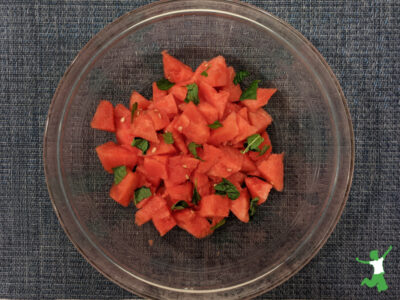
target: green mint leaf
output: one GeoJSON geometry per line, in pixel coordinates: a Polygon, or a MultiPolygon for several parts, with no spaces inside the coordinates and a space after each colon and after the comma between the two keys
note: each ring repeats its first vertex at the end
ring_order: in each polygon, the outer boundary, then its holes
{"type": "Polygon", "coordinates": [[[257,99],[257,95],[258,83],[261,81],[259,80],[254,80],[250,85],[242,94],[240,98],[240,101],[247,100],[255,100],[257,99]]]}
{"type": "Polygon", "coordinates": [[[244,78],[250,75],[249,72],[245,71],[239,71],[235,76],[233,82],[236,85],[240,83],[244,80],[244,78]]]}
{"type": "Polygon", "coordinates": [[[163,90],[169,90],[173,85],[174,87],[174,83],[170,82],[168,79],[164,78],[160,79],[160,80],[156,82],[156,84],[158,88],[158,89],[163,90]]]}
{"type": "Polygon", "coordinates": [[[270,147],[270,145],[264,145],[259,154],[259,156],[261,156],[266,153],[266,152],[270,147]]]}
{"type": "Polygon", "coordinates": [[[202,145],[197,144],[193,142],[191,142],[190,144],[189,142],[188,148],[192,155],[197,159],[201,160],[202,159],[198,156],[197,152],[197,148],[202,147],[202,145]]]}
{"type": "Polygon", "coordinates": [[[121,166],[113,168],[114,176],[114,182],[115,184],[119,184],[125,177],[127,175],[126,166],[121,166]]]}
{"type": "Polygon", "coordinates": [[[131,123],[133,123],[134,115],[138,107],[138,103],[136,102],[132,105],[131,114],[131,123]]]}
{"type": "Polygon", "coordinates": [[[215,230],[217,229],[226,223],[226,219],[223,219],[214,226],[209,229],[214,230],[215,230]]]}
{"type": "Polygon", "coordinates": [[[249,211],[250,216],[254,216],[255,212],[256,212],[257,204],[259,200],[259,199],[260,198],[256,197],[252,199],[251,199],[249,211]]]}
{"type": "Polygon", "coordinates": [[[208,77],[208,72],[207,74],[208,69],[212,66],[208,66],[201,74],[202,76],[207,77],[208,77]]]}
{"type": "Polygon", "coordinates": [[[208,125],[208,127],[210,127],[212,129],[216,129],[224,126],[217,120],[213,123],[208,125]]]}
{"type": "Polygon", "coordinates": [[[233,184],[229,181],[223,177],[222,182],[221,182],[214,186],[214,188],[216,192],[216,194],[223,195],[227,195],[229,199],[234,200],[235,200],[240,196],[240,192],[237,189],[234,184],[233,184]]]}
{"type": "Polygon", "coordinates": [[[171,132],[165,132],[163,135],[164,142],[167,144],[173,144],[174,142],[173,136],[171,132]]]}
{"type": "Polygon", "coordinates": [[[175,204],[171,206],[171,209],[172,211],[177,210],[182,210],[189,207],[188,203],[186,201],[182,200],[179,201],[175,203],[175,204]]]}
{"type": "Polygon", "coordinates": [[[198,91],[198,87],[196,83],[194,83],[186,86],[187,88],[187,95],[184,101],[187,103],[192,102],[196,105],[200,104],[199,103],[198,91]]]}
{"type": "Polygon", "coordinates": [[[244,154],[251,150],[252,151],[260,152],[259,151],[261,150],[258,148],[260,145],[264,140],[264,138],[262,138],[260,134],[256,134],[252,135],[247,138],[247,143],[246,141],[245,145],[247,144],[246,148],[240,152],[244,154]]]}
{"type": "Polygon", "coordinates": [[[134,203],[137,204],[143,200],[152,196],[152,194],[150,188],[143,186],[135,190],[134,195],[134,203]]]}
{"type": "Polygon", "coordinates": [[[194,186],[192,199],[192,203],[195,205],[198,205],[199,201],[200,203],[201,198],[200,194],[198,192],[197,187],[197,183],[195,183],[194,186]]]}
{"type": "Polygon", "coordinates": [[[149,147],[149,142],[147,140],[140,138],[134,138],[131,144],[131,146],[135,147],[141,150],[143,154],[147,154],[146,153],[149,147]]]}

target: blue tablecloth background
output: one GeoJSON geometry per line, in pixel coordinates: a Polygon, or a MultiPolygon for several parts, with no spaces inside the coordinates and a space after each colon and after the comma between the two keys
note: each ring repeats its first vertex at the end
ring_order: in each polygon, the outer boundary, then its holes
{"type": "MultiPolygon", "coordinates": [[[[337,76],[347,98],[354,126],[356,150],[356,162],[353,184],[349,199],[341,220],[327,243],[313,260],[295,276],[279,287],[258,299],[334,299],[343,298],[366,299],[400,299],[400,52],[400,2],[396,0],[354,0],[348,1],[284,0],[270,1],[254,0],[249,2],[274,14],[290,23],[311,41],[326,59],[337,76]],[[367,260],[369,251],[376,248],[383,252],[391,244],[394,248],[385,261],[385,276],[390,289],[379,295],[376,290],[360,286],[361,279],[371,275],[372,267],[355,263],[356,256],[367,260]]],[[[65,1],[41,0],[1,0],[0,7],[0,177],[1,182],[0,205],[0,298],[25,298],[34,299],[53,298],[112,299],[136,297],[110,282],[88,264],[75,249],[64,233],[53,211],[45,183],[42,154],[42,143],[47,111],[58,83],[66,69],[82,47],[107,24],[127,12],[152,1],[81,0],[65,1]]]]}

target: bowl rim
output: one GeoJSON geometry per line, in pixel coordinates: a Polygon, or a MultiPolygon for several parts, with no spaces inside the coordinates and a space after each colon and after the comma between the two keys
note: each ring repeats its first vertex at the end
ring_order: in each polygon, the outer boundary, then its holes
{"type": "MultiPolygon", "coordinates": [[[[323,237],[313,251],[299,266],[270,286],[261,290],[248,295],[247,297],[255,297],[263,294],[282,284],[297,273],[315,257],[331,235],[341,217],[349,195],[353,178],[355,159],[355,149],[354,132],[350,113],[345,96],[339,83],[334,73],[326,61],[313,44],[298,31],[288,23],[266,11],[254,5],[235,0],[213,0],[213,2],[231,5],[241,6],[245,9],[255,11],[262,14],[279,23],[286,28],[307,46],[322,65],[333,81],[342,101],[342,105],[348,122],[347,126],[350,134],[350,157],[346,188],[342,202],[333,221],[323,237]]],[[[127,286],[110,275],[96,263],[96,261],[91,259],[74,239],[71,233],[65,224],[58,208],[56,205],[50,182],[50,172],[47,167],[48,157],[48,134],[50,121],[55,104],[66,78],[86,50],[92,47],[98,37],[113,28],[118,24],[134,15],[142,13],[150,9],[160,6],[164,6],[171,3],[184,2],[189,3],[197,1],[195,0],[160,0],[162,1],[153,2],[126,13],[107,25],[90,39],[82,49],[78,53],[69,66],[60,81],[55,92],[50,105],[47,116],[44,134],[43,145],[43,155],[45,178],[52,205],[61,226],[71,242],[82,256],[98,271],[108,279],[129,292],[146,297],[154,297],[154,295],[147,294],[127,286]]],[[[231,286],[220,290],[216,289],[204,292],[200,289],[198,294],[193,290],[187,290],[179,289],[178,293],[190,295],[194,297],[197,295],[210,295],[217,292],[234,290],[238,286],[231,286]]],[[[177,14],[180,10],[172,11],[171,15],[177,14]]],[[[196,10],[206,12],[204,7],[196,10]]],[[[239,285],[246,286],[250,281],[239,285]]],[[[188,9],[184,12],[197,11],[188,9]]],[[[223,13],[223,10],[217,10],[218,13],[223,13]]],[[[162,288],[158,283],[155,287],[162,288]]],[[[202,4],[208,3],[212,1],[208,0],[202,4]]],[[[175,293],[178,289],[172,289],[175,293]]],[[[149,284],[146,280],[142,282],[149,284]]],[[[258,280],[261,278],[257,278],[253,280],[258,280]]]]}

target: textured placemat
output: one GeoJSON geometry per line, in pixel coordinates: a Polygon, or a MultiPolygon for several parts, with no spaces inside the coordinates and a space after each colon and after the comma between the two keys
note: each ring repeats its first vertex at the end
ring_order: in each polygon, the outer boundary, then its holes
{"type": "MultiPolygon", "coordinates": [[[[356,163],[352,190],[342,218],[327,243],[313,260],[295,276],[284,284],[258,299],[326,299],[349,298],[361,299],[400,298],[400,88],[400,4],[397,0],[318,1],[312,0],[290,1],[248,1],[286,20],[310,40],[324,56],[337,76],[347,97],[355,131],[356,163]],[[360,284],[363,278],[371,275],[371,267],[354,262],[357,255],[366,260],[371,249],[385,250],[391,244],[394,248],[385,261],[385,277],[390,289],[381,294],[360,284]]],[[[103,27],[123,14],[152,1],[122,1],[100,0],[53,1],[3,0],[0,4],[0,121],[1,126],[0,163],[1,188],[0,199],[0,298],[61,298],[104,299],[137,298],[109,281],[88,264],[74,248],[61,228],[51,206],[44,178],[42,151],[42,142],[47,110],[60,78],[80,49],[103,27]]]]}

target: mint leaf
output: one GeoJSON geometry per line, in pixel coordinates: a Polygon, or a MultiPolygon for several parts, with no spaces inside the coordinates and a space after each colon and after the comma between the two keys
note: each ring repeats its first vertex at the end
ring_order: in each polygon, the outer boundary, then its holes
{"type": "Polygon", "coordinates": [[[146,153],[149,147],[149,142],[147,140],[140,138],[134,138],[131,144],[131,146],[135,147],[141,150],[143,154],[147,154],[146,153]]]}
{"type": "Polygon", "coordinates": [[[173,85],[174,87],[174,83],[170,82],[168,79],[164,78],[160,79],[160,80],[156,82],[156,84],[158,88],[158,89],[163,90],[169,90],[173,85]]]}
{"type": "Polygon", "coordinates": [[[235,200],[240,196],[240,192],[237,189],[234,184],[233,184],[229,181],[223,177],[222,182],[214,186],[214,188],[216,192],[216,194],[223,195],[227,195],[231,200],[235,200]]]}
{"type": "Polygon", "coordinates": [[[212,129],[216,129],[224,126],[217,120],[213,123],[208,125],[208,127],[210,127],[212,129]]]}
{"type": "Polygon", "coordinates": [[[164,142],[167,144],[173,144],[174,142],[173,136],[171,132],[165,132],[163,135],[164,142]]]}
{"type": "Polygon", "coordinates": [[[194,186],[192,199],[192,203],[195,205],[196,205],[200,202],[201,198],[200,194],[198,192],[197,187],[197,183],[195,183],[194,186]]]}
{"type": "Polygon", "coordinates": [[[245,145],[247,144],[246,148],[240,152],[244,154],[251,150],[252,151],[260,152],[260,149],[258,148],[260,145],[264,140],[264,138],[262,138],[260,134],[256,134],[249,136],[247,139],[247,143],[245,143],[245,145]]]}
{"type": "Polygon", "coordinates": [[[197,159],[201,160],[202,159],[198,156],[197,152],[197,148],[202,147],[202,145],[197,144],[193,142],[191,142],[190,144],[189,142],[188,148],[192,155],[197,159]]]}
{"type": "Polygon", "coordinates": [[[186,86],[188,91],[186,97],[184,101],[187,103],[192,102],[196,105],[200,104],[199,103],[198,91],[198,87],[196,83],[194,83],[186,86]]]}
{"type": "Polygon", "coordinates": [[[239,71],[235,76],[233,82],[236,85],[240,83],[244,80],[244,78],[250,75],[249,72],[245,71],[239,71]]]}
{"type": "Polygon", "coordinates": [[[259,200],[259,199],[260,198],[256,197],[252,199],[251,199],[249,211],[250,216],[254,216],[255,212],[256,212],[257,204],[259,200]]]}
{"type": "Polygon", "coordinates": [[[261,156],[266,153],[266,152],[270,147],[270,145],[264,145],[259,154],[259,156],[261,156]]]}
{"type": "Polygon", "coordinates": [[[175,203],[175,204],[171,206],[171,209],[172,211],[177,210],[182,210],[189,207],[188,203],[186,201],[182,200],[179,201],[175,203]]]}
{"type": "Polygon", "coordinates": [[[209,229],[211,230],[215,230],[217,229],[226,223],[226,219],[223,219],[214,226],[209,229]]]}
{"type": "Polygon", "coordinates": [[[138,107],[138,103],[136,102],[132,105],[131,114],[131,123],[133,123],[134,115],[134,114],[136,111],[138,107]]]}
{"type": "Polygon", "coordinates": [[[257,95],[258,83],[261,81],[259,80],[254,80],[250,85],[242,94],[240,98],[240,101],[247,100],[255,100],[257,99],[257,95]]]}
{"type": "Polygon", "coordinates": [[[152,194],[150,188],[143,186],[135,190],[134,195],[134,203],[137,204],[143,200],[152,196],[152,194]]]}
{"type": "Polygon", "coordinates": [[[201,74],[202,76],[207,77],[208,77],[208,72],[207,74],[208,69],[212,66],[208,66],[201,74]]]}
{"type": "Polygon", "coordinates": [[[119,184],[125,177],[127,175],[126,166],[120,166],[112,169],[114,173],[114,182],[115,184],[119,184]]]}

